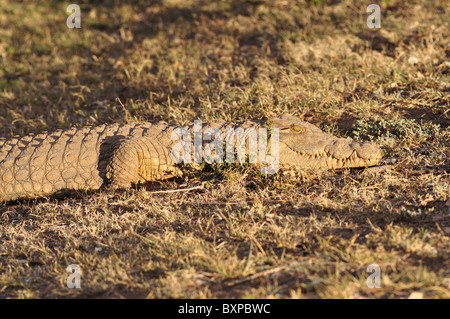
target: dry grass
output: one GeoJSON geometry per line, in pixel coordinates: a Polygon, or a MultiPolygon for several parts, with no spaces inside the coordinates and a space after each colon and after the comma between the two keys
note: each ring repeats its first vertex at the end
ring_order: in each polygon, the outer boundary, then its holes
{"type": "Polygon", "coordinates": [[[262,177],[254,167],[207,166],[182,181],[170,181],[153,186],[153,190],[167,190],[206,184],[201,190],[151,193],[152,189],[142,188],[114,194],[105,190],[65,197],[7,203],[0,207],[0,298],[110,297],[193,298],[406,298],[412,295],[428,298],[450,298],[450,181],[449,80],[450,58],[448,15],[450,9],[446,1],[381,1],[382,29],[372,31],[366,27],[365,1],[175,1],[82,1],[82,29],[67,29],[65,5],[57,1],[38,2],[0,0],[0,137],[78,125],[115,122],[166,120],[178,124],[217,118],[242,119],[290,112],[337,135],[376,140],[386,150],[387,167],[364,170],[357,169],[328,172],[280,172],[276,176],[262,177]],[[76,263],[82,268],[81,289],[66,288],[67,265],[76,263]],[[367,266],[373,263],[381,266],[382,283],[380,289],[366,287],[367,266]]]}

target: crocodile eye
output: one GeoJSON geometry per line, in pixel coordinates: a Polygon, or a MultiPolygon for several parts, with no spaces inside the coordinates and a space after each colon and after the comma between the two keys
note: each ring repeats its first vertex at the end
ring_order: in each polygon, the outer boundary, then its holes
{"type": "Polygon", "coordinates": [[[294,126],[296,125],[292,126],[292,129],[296,132],[305,132],[305,129],[299,126],[294,126]]]}

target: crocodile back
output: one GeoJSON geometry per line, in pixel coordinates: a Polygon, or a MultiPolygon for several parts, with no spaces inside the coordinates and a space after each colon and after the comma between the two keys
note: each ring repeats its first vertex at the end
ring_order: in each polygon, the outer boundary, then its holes
{"type": "Polygon", "coordinates": [[[152,126],[151,122],[142,124],[117,124],[94,126],[88,126],[66,130],[58,130],[50,133],[32,134],[23,137],[5,138],[0,138],[0,201],[6,201],[24,197],[30,198],[55,193],[59,191],[68,190],[98,189],[106,182],[106,166],[115,146],[121,139],[132,136],[143,136],[152,126]]]}

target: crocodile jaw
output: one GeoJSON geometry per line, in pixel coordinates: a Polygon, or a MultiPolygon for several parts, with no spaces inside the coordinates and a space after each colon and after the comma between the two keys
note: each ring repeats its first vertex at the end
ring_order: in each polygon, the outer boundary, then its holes
{"type": "MultiPolygon", "coordinates": [[[[298,169],[333,169],[359,167],[366,167],[376,165],[382,157],[382,153],[381,150],[375,151],[374,156],[370,158],[362,158],[358,156],[356,149],[349,157],[339,158],[335,157],[326,152],[318,153],[314,155],[310,155],[296,151],[287,146],[280,143],[279,157],[281,166],[292,166],[298,169]]],[[[365,143],[361,143],[366,147],[369,146],[365,143]]],[[[372,147],[376,145],[370,143],[372,147]]]]}
{"type": "Polygon", "coordinates": [[[364,167],[376,165],[382,157],[382,152],[380,148],[373,143],[367,142],[362,143],[353,141],[349,139],[339,138],[326,133],[310,123],[305,122],[295,117],[284,115],[269,121],[272,128],[279,128],[279,161],[281,166],[293,166],[300,169],[308,168],[315,169],[332,169],[356,167],[364,167]]]}

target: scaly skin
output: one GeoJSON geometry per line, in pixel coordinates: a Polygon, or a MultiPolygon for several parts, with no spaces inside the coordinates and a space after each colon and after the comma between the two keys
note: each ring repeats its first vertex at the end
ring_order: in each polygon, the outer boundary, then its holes
{"type": "MultiPolygon", "coordinates": [[[[117,188],[123,188],[136,184],[179,176],[181,172],[178,166],[174,164],[170,155],[175,142],[170,139],[175,126],[161,122],[156,124],[151,123],[122,125],[116,124],[77,128],[8,139],[0,138],[0,201],[7,201],[22,198],[31,198],[54,194],[66,190],[94,190],[106,185],[117,188]]],[[[323,132],[313,125],[291,116],[284,115],[266,121],[228,122],[219,122],[203,126],[203,130],[212,127],[218,128],[223,131],[228,127],[258,128],[263,127],[279,129],[279,160],[281,168],[290,166],[300,169],[331,169],[347,167],[365,167],[377,164],[382,154],[380,149],[372,143],[359,143],[349,140],[335,137],[323,132]]],[[[186,127],[192,133],[194,126],[186,127]]]]}

